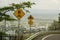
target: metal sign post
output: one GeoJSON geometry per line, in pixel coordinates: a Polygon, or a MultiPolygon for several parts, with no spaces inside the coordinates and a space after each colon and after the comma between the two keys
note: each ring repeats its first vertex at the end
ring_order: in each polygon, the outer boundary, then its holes
{"type": "Polygon", "coordinates": [[[30,27],[30,36],[31,34],[31,27],[33,23],[33,21],[31,20],[29,20],[28,23],[30,27]]]}
{"type": "Polygon", "coordinates": [[[18,38],[17,39],[19,40],[20,39],[19,36],[19,30],[20,20],[18,20],[18,38]]]}
{"type": "Polygon", "coordinates": [[[19,35],[20,31],[19,33],[20,29],[19,26],[20,28],[19,24],[20,26],[20,19],[26,14],[21,10],[23,9],[17,9],[14,13],[14,17],[15,15],[18,20],[18,35],[17,40],[18,40],[22,39],[20,37],[20,33],[19,35]]]}
{"type": "Polygon", "coordinates": [[[30,36],[32,32],[31,31],[31,24],[30,27],[30,36]]]}

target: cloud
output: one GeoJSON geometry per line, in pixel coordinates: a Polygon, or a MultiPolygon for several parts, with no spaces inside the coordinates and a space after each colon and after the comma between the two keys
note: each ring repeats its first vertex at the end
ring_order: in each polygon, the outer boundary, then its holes
{"type": "MultiPolygon", "coordinates": [[[[60,7],[60,0],[35,0],[33,1],[37,3],[36,4],[34,7],[33,5],[33,9],[36,9],[34,8],[38,9],[56,9],[60,7]]],[[[33,2],[32,0],[31,1],[33,2]]]]}
{"type": "Polygon", "coordinates": [[[18,3],[22,2],[27,1],[35,2],[37,4],[33,6],[32,5],[32,9],[55,9],[53,10],[60,8],[60,0],[0,0],[0,7],[10,5],[8,4],[14,3],[18,3]]]}
{"type": "Polygon", "coordinates": [[[6,6],[12,3],[17,3],[24,2],[24,0],[0,0],[0,7],[6,6]]]}

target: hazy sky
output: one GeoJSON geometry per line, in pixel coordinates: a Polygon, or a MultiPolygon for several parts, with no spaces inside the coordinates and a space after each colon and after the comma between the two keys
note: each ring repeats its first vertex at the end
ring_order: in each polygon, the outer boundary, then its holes
{"type": "Polygon", "coordinates": [[[32,8],[37,9],[56,9],[60,8],[60,0],[0,0],[0,7],[8,5],[12,3],[18,3],[22,2],[27,1],[35,2],[37,4],[32,8]]]}
{"type": "Polygon", "coordinates": [[[32,2],[36,2],[36,7],[34,8],[41,9],[50,9],[55,10],[59,8],[60,8],[60,0],[35,0],[32,2]]]}
{"type": "Polygon", "coordinates": [[[35,6],[34,4],[30,10],[31,14],[35,16],[48,16],[46,17],[51,16],[55,16],[53,17],[57,16],[60,11],[60,0],[0,0],[0,7],[6,6],[12,3],[18,3],[22,2],[27,1],[35,2],[36,4],[35,6]]]}

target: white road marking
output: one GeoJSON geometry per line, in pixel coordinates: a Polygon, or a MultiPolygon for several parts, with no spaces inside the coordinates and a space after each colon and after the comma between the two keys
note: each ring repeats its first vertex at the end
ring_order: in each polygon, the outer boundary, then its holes
{"type": "Polygon", "coordinates": [[[48,37],[53,36],[55,34],[52,34],[48,35],[42,38],[42,40],[44,40],[48,37]]]}

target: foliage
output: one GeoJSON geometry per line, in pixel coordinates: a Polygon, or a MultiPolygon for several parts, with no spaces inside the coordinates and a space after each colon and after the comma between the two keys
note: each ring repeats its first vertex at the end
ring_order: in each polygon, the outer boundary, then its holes
{"type": "Polygon", "coordinates": [[[30,7],[36,3],[31,3],[29,0],[28,2],[24,2],[19,4],[12,3],[11,6],[15,9],[20,9],[21,8],[27,12],[29,12],[29,10],[24,9],[27,8],[32,8],[30,7]]]}
{"type": "Polygon", "coordinates": [[[60,14],[59,12],[58,22],[60,23],[60,14]]]}
{"type": "Polygon", "coordinates": [[[48,29],[51,30],[60,30],[60,23],[59,22],[54,20],[54,22],[50,25],[48,29]]]}
{"type": "Polygon", "coordinates": [[[5,38],[1,38],[3,35],[8,35],[6,33],[2,32],[0,32],[0,36],[0,40],[7,40],[5,38]]]}
{"type": "Polygon", "coordinates": [[[0,8],[0,11],[5,11],[6,12],[10,11],[14,11],[14,9],[18,9],[22,8],[22,9],[26,10],[27,13],[29,11],[24,8],[31,8],[32,5],[36,3],[31,3],[30,1],[26,2],[25,2],[18,4],[13,3],[9,6],[5,6],[7,7],[0,8]]]}
{"type": "Polygon", "coordinates": [[[14,18],[10,18],[10,16],[6,14],[4,14],[10,11],[15,11],[13,10],[22,8],[23,9],[27,12],[29,12],[29,10],[24,9],[27,8],[31,8],[32,5],[36,3],[32,3],[28,1],[29,2],[25,2],[18,4],[13,3],[9,6],[5,6],[7,7],[0,8],[0,21],[5,20],[3,19],[7,20],[11,21],[12,20],[16,20],[14,18]],[[3,18],[3,17],[4,17],[5,18],[3,18]]]}
{"type": "Polygon", "coordinates": [[[0,21],[3,21],[4,19],[8,21],[12,21],[17,19],[12,18],[8,15],[1,12],[0,13],[0,21]]]}
{"type": "Polygon", "coordinates": [[[58,21],[53,20],[55,21],[50,25],[48,29],[51,30],[60,30],[60,12],[59,14],[58,21]]]}
{"type": "Polygon", "coordinates": [[[0,32],[0,36],[4,35],[8,35],[6,33],[2,32],[0,32]]]}
{"type": "Polygon", "coordinates": [[[9,10],[13,10],[13,7],[11,6],[5,6],[7,7],[0,8],[0,11],[4,11],[8,12],[9,10]]]}
{"type": "Polygon", "coordinates": [[[32,5],[36,3],[32,3],[28,1],[29,2],[25,2],[18,4],[12,3],[13,8],[18,9],[19,8],[23,8],[23,9],[27,7],[27,8],[31,8],[32,5]]]}

